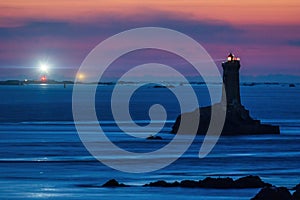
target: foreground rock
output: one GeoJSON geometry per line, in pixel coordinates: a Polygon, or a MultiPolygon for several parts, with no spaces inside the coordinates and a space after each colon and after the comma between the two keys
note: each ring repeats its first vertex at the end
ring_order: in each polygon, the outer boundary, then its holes
{"type": "Polygon", "coordinates": [[[271,184],[263,182],[259,176],[254,176],[250,175],[250,176],[243,177],[236,180],[235,183],[237,188],[260,188],[270,186],[268,187],[272,186],[271,184]]]}
{"type": "Polygon", "coordinates": [[[292,189],[295,190],[300,190],[300,184],[298,184],[292,189]]]}
{"type": "Polygon", "coordinates": [[[176,182],[170,183],[162,180],[145,184],[144,187],[174,187],[195,188],[207,188],[222,189],[253,188],[260,188],[268,186],[271,186],[271,184],[266,183],[261,180],[260,177],[256,176],[247,176],[236,180],[235,181],[231,178],[214,178],[208,177],[203,180],[196,181],[194,180],[184,180],[180,182],[174,181],[176,182]]]}
{"type": "Polygon", "coordinates": [[[162,137],[160,136],[155,136],[151,135],[146,138],[148,140],[162,140],[162,137]]]}
{"type": "Polygon", "coordinates": [[[122,183],[120,183],[114,179],[112,179],[106,182],[106,183],[101,186],[103,187],[129,187],[129,186],[122,183]]]}
{"type": "Polygon", "coordinates": [[[222,189],[236,188],[236,186],[235,182],[232,178],[226,177],[228,178],[213,178],[207,177],[209,178],[205,178],[202,182],[201,180],[200,183],[201,187],[205,188],[209,188],[222,189]]]}
{"type": "Polygon", "coordinates": [[[262,189],[260,191],[255,197],[250,200],[292,200],[292,196],[287,188],[283,187],[277,187],[274,186],[270,187],[265,187],[262,189]]]}
{"type": "Polygon", "coordinates": [[[298,186],[294,186],[296,187],[292,189],[297,190],[293,193],[292,197],[292,200],[300,200],[300,184],[296,185],[298,186]]]}

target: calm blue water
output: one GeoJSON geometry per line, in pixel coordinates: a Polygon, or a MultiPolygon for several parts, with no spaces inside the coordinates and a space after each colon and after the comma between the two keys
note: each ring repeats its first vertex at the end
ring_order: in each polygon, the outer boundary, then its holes
{"type": "MultiPolygon", "coordinates": [[[[264,122],[279,125],[282,135],[222,137],[208,157],[200,160],[197,155],[204,136],[198,136],[187,152],[179,159],[171,165],[163,169],[151,173],[135,174],[124,173],[112,169],[95,160],[85,149],[78,136],[73,123],[71,106],[72,86],[67,86],[66,90],[60,85],[29,85],[27,86],[0,86],[0,199],[150,199],[160,199],[164,198],[181,199],[249,199],[257,193],[258,189],[223,190],[205,189],[159,188],[144,188],[139,186],[149,182],[161,179],[170,181],[188,179],[201,179],[207,176],[229,176],[235,178],[251,174],[261,176],[264,181],[280,186],[292,187],[300,182],[300,85],[290,89],[287,85],[269,85],[245,86],[241,87],[242,102],[254,118],[260,119],[264,122]],[[81,184],[101,185],[111,178],[115,178],[119,181],[137,187],[123,188],[77,187],[81,184]]],[[[139,124],[148,123],[147,109],[150,104],[159,102],[167,106],[168,116],[168,122],[160,134],[164,139],[160,141],[141,141],[124,135],[113,122],[107,108],[109,104],[109,96],[112,86],[102,86],[96,96],[96,106],[107,134],[112,141],[121,146],[125,144],[130,151],[138,152],[153,151],[169,143],[173,136],[168,133],[171,129],[172,124],[178,114],[178,103],[171,94],[160,88],[144,87],[131,103],[132,116],[139,124]]],[[[205,86],[194,86],[199,95],[201,105],[209,105],[205,86]]]]}

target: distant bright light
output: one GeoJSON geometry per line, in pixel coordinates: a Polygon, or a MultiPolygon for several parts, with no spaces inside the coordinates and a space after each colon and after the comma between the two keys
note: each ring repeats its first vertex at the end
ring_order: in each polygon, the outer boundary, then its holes
{"type": "Polygon", "coordinates": [[[85,75],[81,73],[79,73],[78,75],[77,73],[77,77],[81,82],[85,77],[85,75]]]}
{"type": "Polygon", "coordinates": [[[46,82],[47,80],[46,76],[42,76],[41,79],[42,82],[46,82]]]}
{"type": "Polygon", "coordinates": [[[40,71],[44,73],[47,73],[49,69],[49,65],[46,63],[40,63],[40,67],[39,65],[40,69],[40,71]]]}

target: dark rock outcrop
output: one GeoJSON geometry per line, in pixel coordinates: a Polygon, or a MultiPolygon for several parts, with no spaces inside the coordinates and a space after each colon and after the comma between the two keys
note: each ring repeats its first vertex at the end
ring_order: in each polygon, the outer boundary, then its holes
{"type": "Polygon", "coordinates": [[[300,190],[300,184],[298,184],[292,189],[295,190],[300,190]]]}
{"type": "MultiPolygon", "coordinates": [[[[280,132],[279,127],[265,124],[261,124],[260,120],[253,120],[249,114],[249,111],[244,108],[241,104],[240,106],[227,106],[226,112],[226,116],[224,126],[222,131],[222,135],[236,135],[271,134],[279,134],[280,132]]],[[[198,124],[198,128],[197,133],[202,135],[207,133],[208,127],[210,123],[212,106],[204,107],[189,113],[185,113],[178,116],[175,123],[172,128],[172,133],[177,133],[179,130],[179,126],[182,126],[181,129],[183,133],[191,133],[191,126],[188,124],[181,124],[182,118],[186,118],[184,121],[192,122],[196,118],[195,115],[200,112],[200,120],[198,124]]],[[[225,112],[222,103],[218,103],[213,105],[214,109],[218,112],[225,112]]]]}
{"type": "Polygon", "coordinates": [[[122,183],[120,183],[114,179],[112,179],[108,181],[101,186],[104,187],[129,187],[129,186],[122,183]]]}
{"type": "Polygon", "coordinates": [[[151,135],[146,138],[148,140],[162,140],[162,137],[160,136],[155,136],[151,135]]]}
{"type": "Polygon", "coordinates": [[[287,188],[283,187],[277,187],[273,186],[271,187],[265,187],[261,189],[257,195],[253,198],[250,200],[292,200],[292,196],[287,188]]]}
{"type": "Polygon", "coordinates": [[[234,181],[233,179],[228,177],[226,178],[214,178],[208,177],[203,180],[196,181],[194,180],[184,180],[180,182],[174,181],[176,182],[170,183],[169,183],[163,180],[161,180],[147,184],[144,185],[144,187],[174,187],[195,188],[207,188],[222,189],[253,188],[260,188],[268,186],[271,186],[271,184],[266,183],[261,180],[258,176],[247,176],[238,179],[234,181]]]}
{"type": "Polygon", "coordinates": [[[200,183],[201,181],[188,180],[184,180],[182,181],[181,181],[179,185],[180,187],[189,188],[194,188],[201,187],[201,183],[200,183]]]}
{"type": "Polygon", "coordinates": [[[297,185],[292,189],[296,190],[293,194],[292,196],[292,200],[300,200],[300,184],[297,185]]]}
{"type": "Polygon", "coordinates": [[[201,183],[201,187],[205,188],[209,188],[222,189],[236,188],[236,187],[235,183],[233,179],[228,177],[226,178],[213,178],[207,177],[209,178],[205,178],[203,181],[199,182],[201,183]]]}
{"type": "Polygon", "coordinates": [[[270,188],[271,184],[263,182],[260,178],[259,176],[254,176],[250,175],[245,177],[240,178],[235,181],[235,184],[237,188],[260,188],[269,186],[270,188]]]}
{"type": "Polygon", "coordinates": [[[289,87],[295,87],[295,84],[289,84],[289,87]]]}
{"type": "Polygon", "coordinates": [[[143,187],[179,187],[180,183],[179,185],[179,182],[176,181],[172,183],[169,183],[163,180],[158,180],[160,181],[152,182],[151,182],[148,184],[143,185],[143,187]]]}

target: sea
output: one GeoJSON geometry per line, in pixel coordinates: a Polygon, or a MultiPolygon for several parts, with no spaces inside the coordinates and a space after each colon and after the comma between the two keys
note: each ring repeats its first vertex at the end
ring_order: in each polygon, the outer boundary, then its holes
{"type": "MultiPolygon", "coordinates": [[[[276,84],[259,84],[241,85],[241,96],[243,104],[253,118],[258,119],[263,123],[280,126],[281,135],[221,136],[213,150],[205,157],[200,159],[198,155],[204,136],[197,136],[192,144],[184,154],[170,165],[152,172],[142,173],[134,173],[122,172],[105,165],[92,156],[82,143],[76,129],[72,113],[72,85],[51,84],[10,86],[0,86],[0,199],[110,199],[171,199],[238,200],[251,199],[261,189],[218,189],[141,187],[147,183],[159,180],[173,181],[190,180],[199,180],[208,177],[230,177],[234,179],[249,175],[258,175],[264,181],[277,186],[283,186],[290,189],[300,182],[300,83],[292,87],[284,83],[276,84]],[[104,188],[100,186],[112,178],[131,187],[104,188]]],[[[114,85],[98,85],[95,97],[95,105],[99,121],[89,123],[103,126],[104,132],[113,143],[132,152],[152,152],[170,143],[174,137],[170,132],[173,124],[180,111],[178,102],[173,94],[165,87],[153,87],[153,85],[144,85],[132,96],[129,106],[130,113],[134,122],[141,126],[150,124],[149,109],[152,104],[160,104],[165,107],[167,114],[167,119],[164,126],[157,135],[161,136],[163,140],[149,140],[138,138],[128,135],[118,127],[113,118],[110,109],[110,98],[114,85]]],[[[201,107],[211,103],[208,97],[207,88],[204,84],[194,84],[193,88],[197,94],[201,107]]],[[[174,88],[187,87],[183,84],[172,84],[174,88]]],[[[87,84],[81,86],[83,90],[92,86],[87,84]]],[[[151,129],[140,134],[152,134],[151,129]]],[[[125,84],[121,87],[128,88],[133,86],[125,84]]],[[[108,154],[106,159],[116,159],[108,154]]],[[[146,161],[144,165],[152,165],[146,161]]],[[[191,107],[186,112],[195,109],[191,107]]]]}

